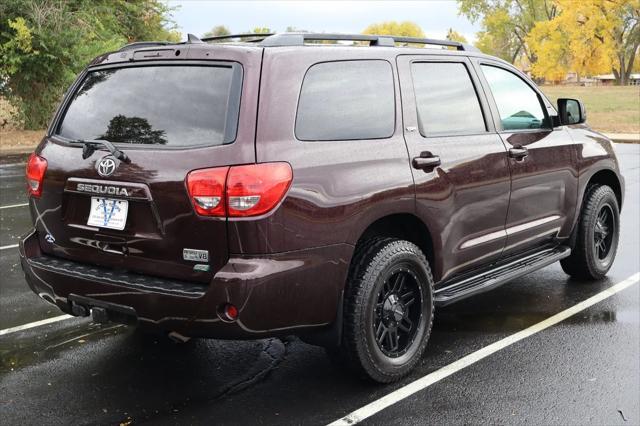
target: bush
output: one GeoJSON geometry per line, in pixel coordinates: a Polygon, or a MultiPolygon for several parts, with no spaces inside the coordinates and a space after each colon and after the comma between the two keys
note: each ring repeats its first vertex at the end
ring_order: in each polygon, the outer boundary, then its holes
{"type": "Polygon", "coordinates": [[[18,115],[13,121],[23,122],[26,129],[37,129],[44,128],[67,87],[72,83],[76,75],[95,57],[108,51],[118,50],[125,43],[142,40],[179,40],[179,34],[167,26],[172,24],[168,17],[170,9],[158,0],[67,0],[63,1],[45,0],[2,0],[0,6],[0,95],[8,100],[16,109],[18,115]]]}

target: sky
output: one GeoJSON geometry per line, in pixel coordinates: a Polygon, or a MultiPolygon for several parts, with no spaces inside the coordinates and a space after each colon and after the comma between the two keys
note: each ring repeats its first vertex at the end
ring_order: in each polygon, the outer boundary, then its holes
{"type": "Polygon", "coordinates": [[[436,0],[422,1],[317,1],[313,0],[283,1],[216,1],[194,0],[168,0],[169,7],[179,6],[173,13],[173,17],[185,39],[187,32],[200,36],[216,25],[225,25],[234,33],[241,33],[256,27],[267,27],[278,32],[284,32],[288,26],[316,32],[361,33],[364,28],[370,24],[389,20],[402,21],[408,20],[417,23],[429,38],[445,38],[448,29],[452,28],[466,37],[469,42],[473,42],[479,26],[458,15],[457,3],[453,0],[447,1],[436,0]]]}

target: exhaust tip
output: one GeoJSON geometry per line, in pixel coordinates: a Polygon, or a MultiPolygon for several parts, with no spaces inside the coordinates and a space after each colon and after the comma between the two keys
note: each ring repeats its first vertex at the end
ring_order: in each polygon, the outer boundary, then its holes
{"type": "Polygon", "coordinates": [[[97,323],[104,324],[109,322],[109,315],[107,310],[103,308],[99,307],[93,307],[92,309],[91,307],[91,312],[92,320],[97,323]]]}
{"type": "Polygon", "coordinates": [[[183,335],[175,331],[173,331],[168,334],[168,338],[175,343],[181,344],[184,343],[188,342],[191,338],[183,335]]]}

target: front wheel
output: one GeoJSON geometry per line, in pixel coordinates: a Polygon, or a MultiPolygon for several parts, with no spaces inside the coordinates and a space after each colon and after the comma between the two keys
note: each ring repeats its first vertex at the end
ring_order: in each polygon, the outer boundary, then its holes
{"type": "Polygon", "coordinates": [[[587,190],[575,232],[575,243],[571,255],[560,262],[564,271],[571,276],[580,279],[595,280],[603,278],[611,267],[616,255],[619,236],[619,206],[614,192],[609,186],[601,185],[594,185],[587,190]]]}
{"type": "Polygon", "coordinates": [[[425,256],[419,248],[408,241],[386,238],[380,238],[365,242],[355,255],[345,293],[343,338],[340,353],[349,366],[364,376],[381,383],[388,383],[399,379],[410,372],[419,361],[425,349],[433,321],[433,278],[425,256]]]}

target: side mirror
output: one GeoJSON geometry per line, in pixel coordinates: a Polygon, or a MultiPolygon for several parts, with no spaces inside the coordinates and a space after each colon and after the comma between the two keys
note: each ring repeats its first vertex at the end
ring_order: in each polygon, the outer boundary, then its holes
{"type": "Polygon", "coordinates": [[[560,98],[557,100],[560,124],[561,125],[570,125],[584,123],[586,120],[586,110],[583,103],[579,100],[575,99],[560,98]]]}

